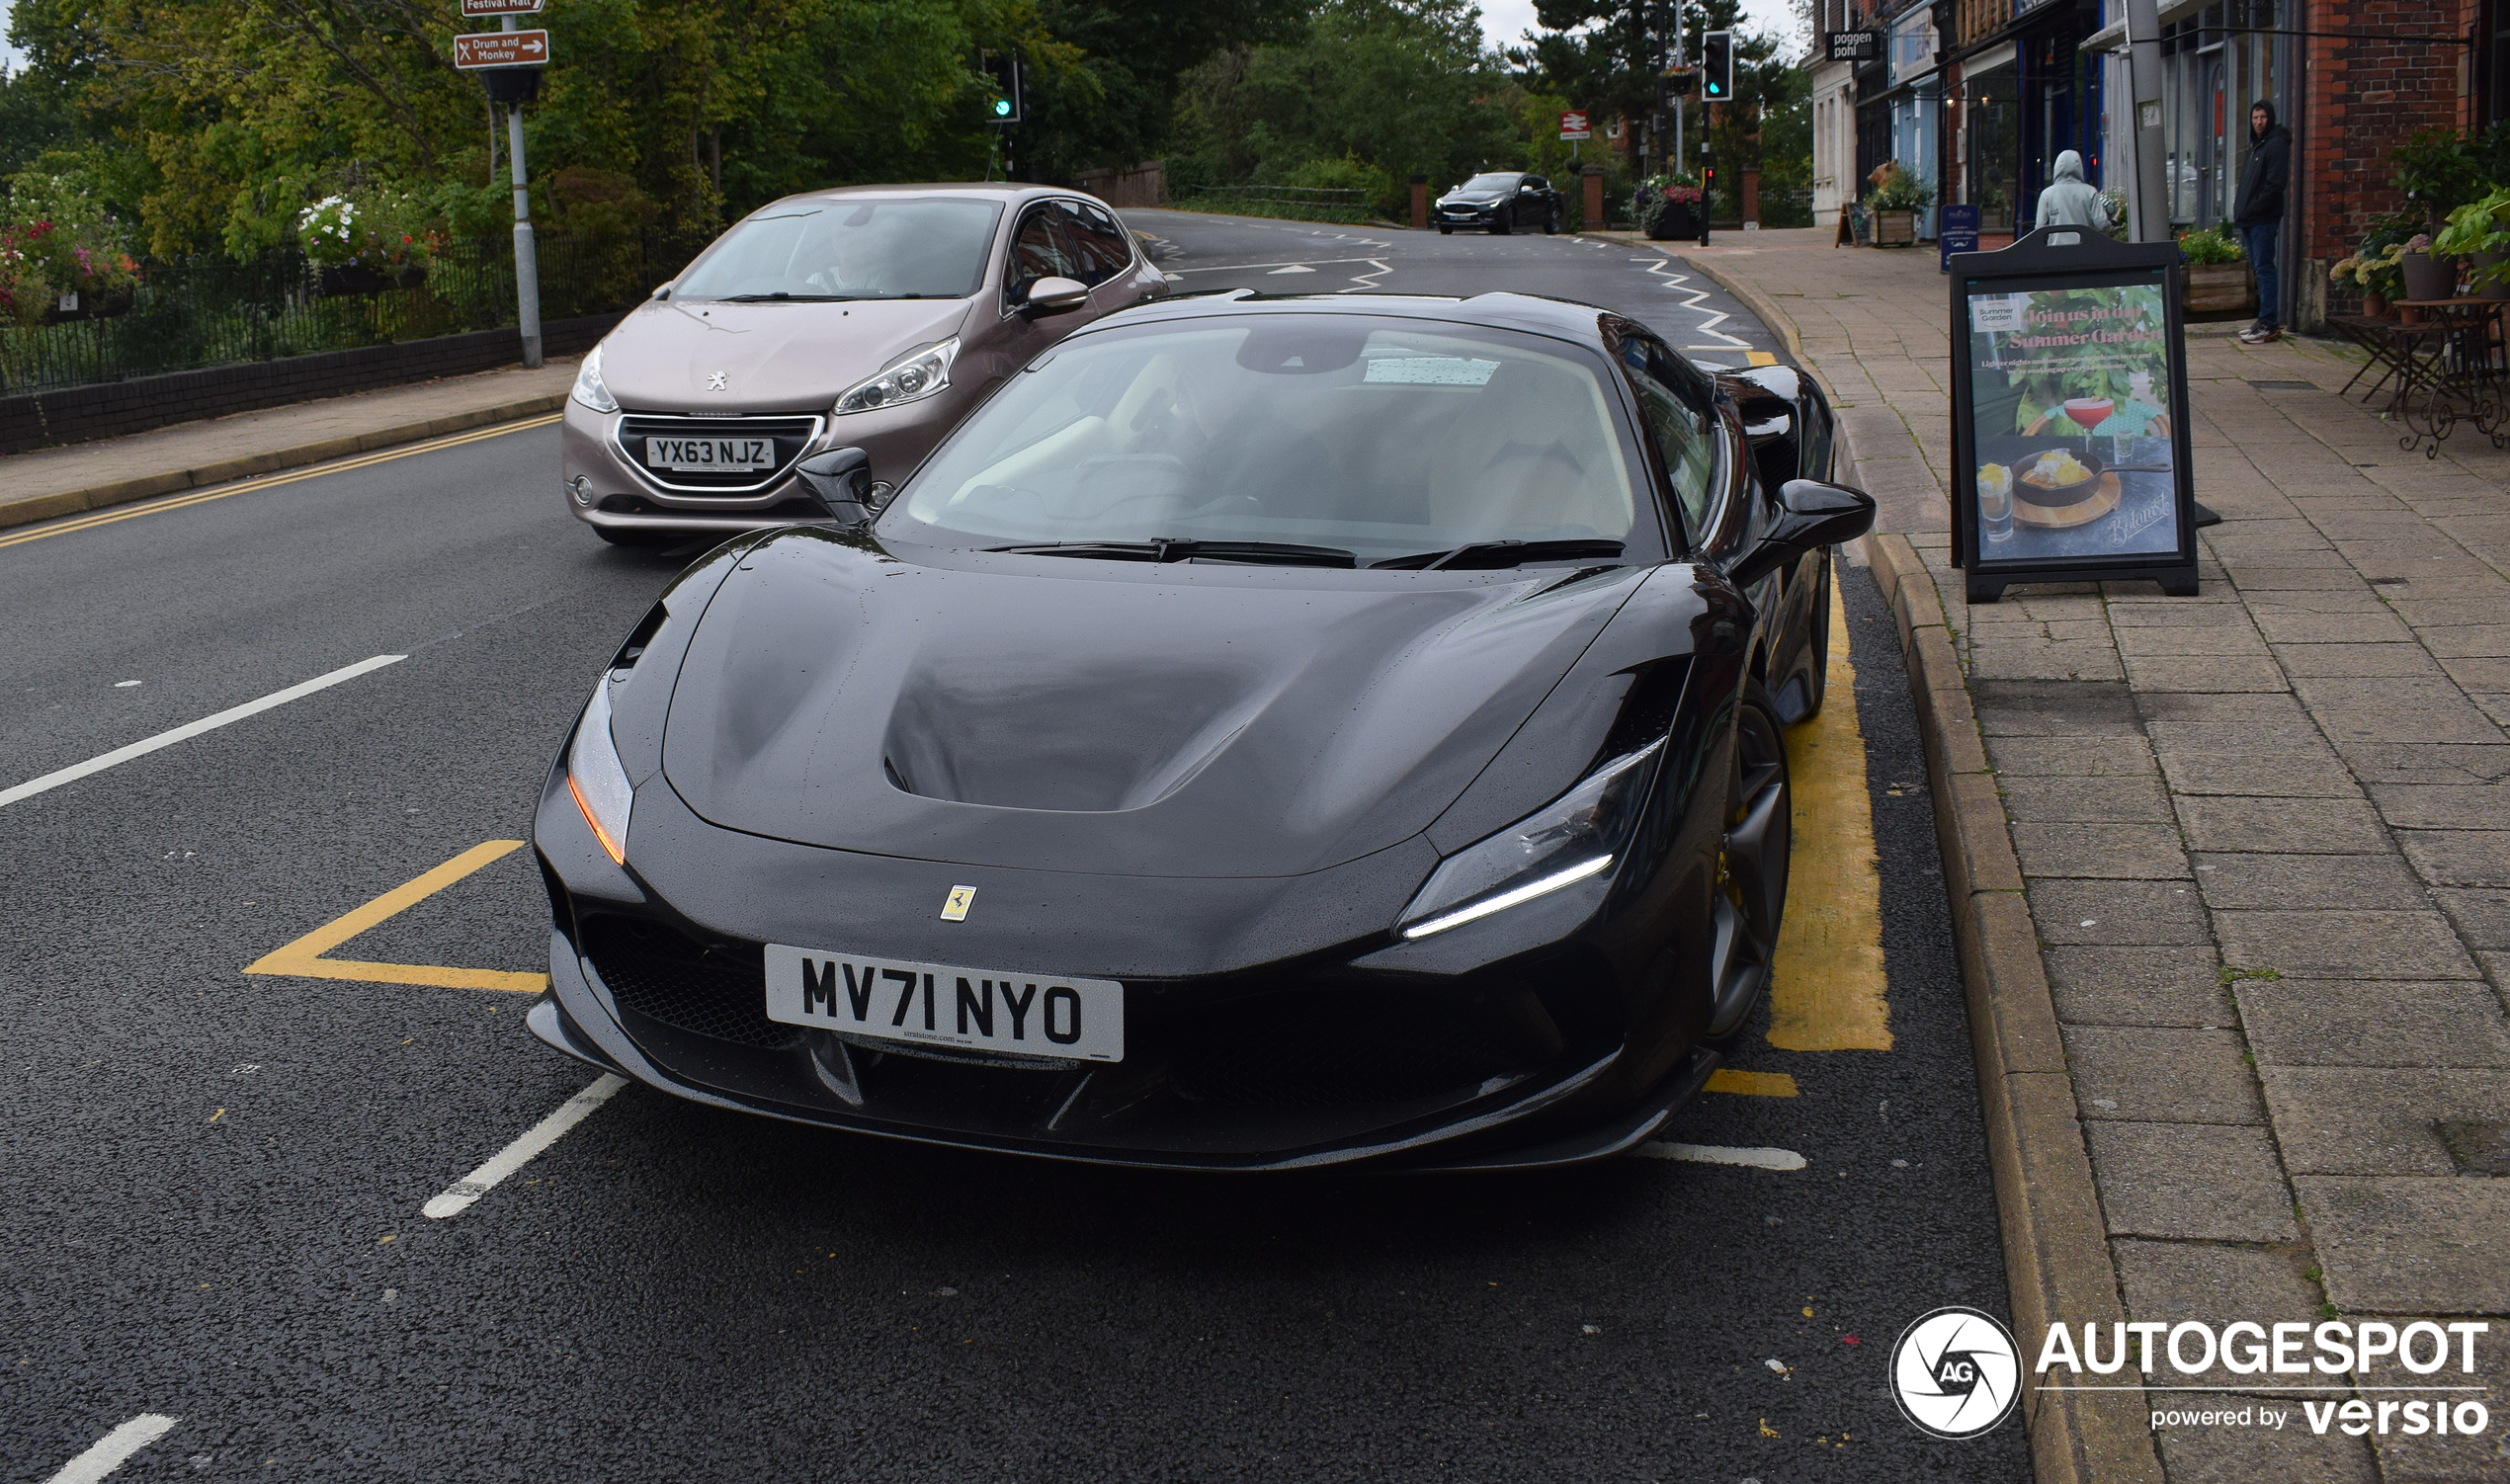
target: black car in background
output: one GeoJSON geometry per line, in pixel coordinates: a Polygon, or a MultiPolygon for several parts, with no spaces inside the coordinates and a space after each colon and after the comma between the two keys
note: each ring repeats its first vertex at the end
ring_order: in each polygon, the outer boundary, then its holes
{"type": "Polygon", "coordinates": [[[1544,176],[1518,172],[1488,172],[1476,175],[1439,198],[1433,213],[1439,232],[1450,235],[1457,227],[1479,228],[1498,234],[1537,229],[1547,234],[1558,232],[1564,221],[1565,199],[1544,176]]]}
{"type": "Polygon", "coordinates": [[[1869,528],[1874,502],[1831,483],[1832,414],[1812,382],[1782,367],[1714,375],[1614,312],[1536,296],[1259,298],[1240,291],[1134,306],[1041,352],[882,502],[856,452],[804,462],[840,520],[740,536],[682,574],[616,654],[548,779],[533,832],[554,911],[550,989],[528,1023],[552,1047],[698,1103],[875,1134],[1086,1161],[1213,1169],[1526,1167],[1604,1158],[1649,1137],[1706,1080],[1765,990],[1792,858],[1785,728],[1823,702],[1832,545],[1869,528]]]}

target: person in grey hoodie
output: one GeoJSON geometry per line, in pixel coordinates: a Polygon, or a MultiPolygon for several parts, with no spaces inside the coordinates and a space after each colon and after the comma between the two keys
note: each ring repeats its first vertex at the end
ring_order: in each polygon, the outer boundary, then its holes
{"type": "Polygon", "coordinates": [[[2082,158],[2076,150],[2060,151],[2054,163],[2051,182],[2042,193],[2038,202],[2036,223],[2037,227],[2065,226],[2085,228],[2106,234],[2113,226],[2108,208],[2097,190],[2085,182],[2082,158]]]}

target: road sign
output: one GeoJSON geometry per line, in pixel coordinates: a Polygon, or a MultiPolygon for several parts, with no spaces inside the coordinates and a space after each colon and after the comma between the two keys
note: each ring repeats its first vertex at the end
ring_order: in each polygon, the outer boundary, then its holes
{"type": "Polygon", "coordinates": [[[548,34],[544,30],[522,30],[518,31],[465,34],[455,37],[455,65],[460,69],[546,65],[548,59],[548,34]]]}
{"type": "Polygon", "coordinates": [[[460,14],[465,18],[485,17],[512,14],[533,14],[543,11],[544,0],[460,0],[460,14]]]}
{"type": "Polygon", "coordinates": [[[1559,115],[1559,138],[1563,141],[1581,141],[1593,137],[1587,114],[1580,111],[1565,111],[1559,115]]]}

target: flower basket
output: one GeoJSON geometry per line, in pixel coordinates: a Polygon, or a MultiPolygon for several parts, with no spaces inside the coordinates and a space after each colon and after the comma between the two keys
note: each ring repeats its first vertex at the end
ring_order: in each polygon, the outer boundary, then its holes
{"type": "Polygon", "coordinates": [[[2192,313],[2241,310],[2253,306],[2254,296],[2248,266],[2243,263],[2212,265],[2193,265],[2183,268],[2183,308],[2192,313]]]}
{"type": "Polygon", "coordinates": [[[65,292],[42,312],[42,322],[48,324],[117,317],[129,311],[135,303],[135,289],[127,287],[98,290],[65,292]]]}
{"type": "Polygon", "coordinates": [[[1666,241],[1695,240],[1701,235],[1701,220],[1697,206],[1689,203],[1668,201],[1648,228],[1647,235],[1651,240],[1666,241]]]}
{"type": "Polygon", "coordinates": [[[2405,283],[2405,297],[2410,300],[2435,300],[2455,297],[2459,265],[2456,259],[2428,253],[2406,252],[2399,261],[2405,283]]]}
{"type": "Polygon", "coordinates": [[[426,282],[429,270],[425,263],[412,262],[378,269],[357,264],[317,267],[315,289],[317,295],[325,297],[367,295],[397,288],[418,288],[426,282]]]}
{"type": "Polygon", "coordinates": [[[1915,221],[1917,212],[1912,209],[1878,208],[1872,212],[1874,223],[1873,241],[1876,246],[1913,246],[1916,240],[1915,221]]]}

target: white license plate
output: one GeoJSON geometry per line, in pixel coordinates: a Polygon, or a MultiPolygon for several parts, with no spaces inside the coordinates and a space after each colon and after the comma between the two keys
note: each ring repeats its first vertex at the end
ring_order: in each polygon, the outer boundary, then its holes
{"type": "Polygon", "coordinates": [[[1023,973],[870,957],[771,944],[765,948],[765,1009],[769,1020],[883,1040],[1118,1063],[1124,1055],[1123,985],[1116,981],[1023,973]]]}
{"type": "Polygon", "coordinates": [[[755,471],[771,469],[777,465],[773,440],[760,438],[674,438],[648,437],[645,441],[645,455],[648,466],[678,472],[722,471],[755,471]]]}

